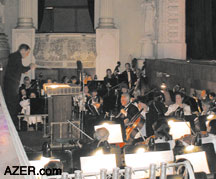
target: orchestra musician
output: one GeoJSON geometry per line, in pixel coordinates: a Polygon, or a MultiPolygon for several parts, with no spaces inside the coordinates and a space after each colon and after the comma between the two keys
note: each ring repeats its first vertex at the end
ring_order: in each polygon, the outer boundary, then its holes
{"type": "Polygon", "coordinates": [[[183,97],[181,93],[176,93],[175,96],[175,103],[171,105],[168,107],[168,111],[165,114],[165,116],[170,116],[180,118],[184,118],[184,116],[188,116],[191,115],[191,111],[190,106],[184,103],[183,102],[183,97]]]}
{"type": "Polygon", "coordinates": [[[135,73],[132,71],[131,66],[129,63],[126,63],[125,66],[125,71],[121,74],[122,78],[122,81],[126,83],[128,86],[130,90],[133,86],[134,86],[136,81],[137,81],[137,77],[135,73]]]}
{"type": "Polygon", "coordinates": [[[117,81],[116,77],[112,74],[112,70],[111,69],[107,69],[106,72],[106,76],[104,78],[104,86],[106,86],[106,88],[110,88],[116,85],[117,85],[117,81]]]}
{"type": "Polygon", "coordinates": [[[121,115],[124,119],[124,123],[126,127],[127,125],[127,123],[128,125],[134,115],[136,115],[139,111],[137,107],[132,103],[130,101],[130,95],[128,94],[122,94],[121,99],[121,103],[124,108],[120,110],[120,113],[123,115],[121,115]]]}
{"type": "Polygon", "coordinates": [[[107,69],[106,72],[106,76],[104,78],[104,85],[103,85],[105,89],[105,94],[103,98],[104,98],[104,110],[105,112],[109,112],[113,110],[114,110],[115,106],[116,97],[115,96],[115,90],[114,88],[117,84],[117,80],[116,78],[112,73],[111,69],[107,69]]]}
{"type": "Polygon", "coordinates": [[[142,142],[143,138],[147,138],[147,133],[146,128],[150,127],[146,125],[147,115],[149,111],[149,107],[145,104],[145,102],[144,98],[138,97],[137,101],[138,99],[137,106],[135,102],[135,104],[138,108],[139,111],[141,111],[141,116],[143,121],[142,126],[141,125],[137,134],[134,138],[135,139],[140,139],[142,142]]]}
{"type": "Polygon", "coordinates": [[[102,110],[103,100],[98,94],[97,90],[95,89],[93,89],[91,93],[91,97],[88,101],[88,107],[89,111],[92,116],[98,116],[102,114],[102,110]]]}
{"type": "Polygon", "coordinates": [[[212,114],[211,113],[210,108],[210,103],[205,101],[200,102],[202,103],[202,107],[203,111],[201,113],[195,120],[195,128],[196,132],[206,131],[207,129],[206,123],[208,115],[212,114]]]}

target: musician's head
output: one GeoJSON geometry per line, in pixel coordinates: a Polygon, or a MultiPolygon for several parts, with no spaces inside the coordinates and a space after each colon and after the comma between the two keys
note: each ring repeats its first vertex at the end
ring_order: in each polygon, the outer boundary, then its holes
{"type": "Polygon", "coordinates": [[[107,141],[109,136],[109,131],[104,127],[100,128],[99,128],[95,131],[94,136],[94,138],[99,141],[107,141]]]}
{"type": "Polygon", "coordinates": [[[24,79],[24,85],[28,87],[29,85],[30,87],[31,82],[30,78],[27,76],[25,76],[24,79]]]}
{"type": "Polygon", "coordinates": [[[84,93],[89,93],[89,89],[87,85],[85,85],[84,88],[84,93]]]}
{"type": "Polygon", "coordinates": [[[63,76],[62,79],[62,83],[66,83],[65,84],[69,83],[69,78],[67,76],[63,76]]]}
{"type": "Polygon", "coordinates": [[[128,94],[122,94],[121,98],[121,102],[122,106],[127,106],[128,103],[129,105],[130,99],[130,95],[128,94]]]}
{"type": "Polygon", "coordinates": [[[77,84],[77,77],[76,76],[72,76],[71,79],[72,84],[77,84]]]}
{"type": "Polygon", "coordinates": [[[128,70],[130,70],[131,66],[130,63],[126,63],[125,65],[125,69],[128,70]]]}
{"type": "Polygon", "coordinates": [[[92,95],[92,97],[96,97],[98,93],[96,89],[93,89],[91,93],[92,95]]]}
{"type": "Polygon", "coordinates": [[[121,91],[123,94],[128,93],[128,88],[127,84],[124,83],[121,87],[121,91]]]}
{"type": "Polygon", "coordinates": [[[51,78],[47,78],[47,83],[50,83],[48,84],[52,83],[52,79],[51,78]]]}
{"type": "Polygon", "coordinates": [[[210,100],[214,100],[216,98],[216,94],[214,92],[210,92],[212,93],[209,93],[209,98],[210,100]]]}
{"type": "Polygon", "coordinates": [[[37,97],[35,92],[31,92],[29,98],[31,98],[32,99],[37,97]]]}
{"type": "Polygon", "coordinates": [[[21,88],[20,90],[20,94],[22,97],[27,95],[26,90],[25,88],[21,88]]]}
{"type": "Polygon", "coordinates": [[[109,76],[113,75],[112,74],[112,70],[111,69],[107,69],[106,71],[106,75],[109,76]]]}
{"type": "Polygon", "coordinates": [[[20,53],[23,59],[27,57],[29,55],[30,51],[30,47],[26,44],[21,44],[18,49],[18,50],[20,53]]]}
{"type": "Polygon", "coordinates": [[[176,104],[182,104],[183,99],[183,95],[181,93],[177,92],[175,95],[175,100],[176,104]]]}

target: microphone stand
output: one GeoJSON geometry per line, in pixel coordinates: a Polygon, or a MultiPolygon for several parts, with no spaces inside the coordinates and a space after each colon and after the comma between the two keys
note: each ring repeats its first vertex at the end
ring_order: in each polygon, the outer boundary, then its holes
{"type": "MultiPolygon", "coordinates": [[[[84,82],[83,69],[82,68],[80,72],[81,74],[82,89],[82,100],[84,104],[85,98],[84,89],[84,85],[85,87],[84,82]]],[[[84,114],[83,107],[82,105],[81,116],[80,123],[80,127],[83,132],[84,129],[84,123],[83,125],[84,121],[84,114]]],[[[81,135],[81,139],[83,139],[83,134],[80,130],[81,134],[80,132],[81,135]]]]}

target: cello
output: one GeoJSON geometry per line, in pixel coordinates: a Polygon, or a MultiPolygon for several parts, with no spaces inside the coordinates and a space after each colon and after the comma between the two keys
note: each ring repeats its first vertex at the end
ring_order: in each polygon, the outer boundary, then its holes
{"type": "Polygon", "coordinates": [[[131,120],[129,124],[126,129],[126,140],[129,141],[130,139],[134,139],[134,138],[139,131],[139,129],[141,129],[143,127],[145,120],[144,121],[141,117],[141,114],[144,109],[141,109],[131,120]]]}
{"type": "MultiPolygon", "coordinates": [[[[132,142],[136,135],[143,126],[145,122],[145,121],[141,116],[141,114],[144,109],[142,109],[136,114],[135,115],[128,124],[127,128],[126,129],[126,141],[130,143],[131,142],[132,142]]],[[[122,148],[128,143],[124,142],[119,144],[118,144],[120,148],[122,148]]]]}

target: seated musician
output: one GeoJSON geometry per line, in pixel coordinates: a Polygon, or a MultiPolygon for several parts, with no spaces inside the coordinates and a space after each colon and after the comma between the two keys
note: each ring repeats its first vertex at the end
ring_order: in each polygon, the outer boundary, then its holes
{"type": "Polygon", "coordinates": [[[20,90],[23,89],[27,90],[26,91],[27,98],[28,97],[29,97],[31,91],[34,90],[36,91],[36,88],[35,90],[33,86],[32,86],[30,78],[27,76],[24,77],[24,82],[21,86],[20,90]]]}
{"type": "Polygon", "coordinates": [[[74,170],[77,169],[81,170],[80,161],[80,157],[89,156],[93,155],[98,149],[102,149],[104,153],[109,153],[110,151],[110,146],[108,142],[109,132],[106,128],[100,128],[96,130],[93,136],[94,136],[94,140],[89,142],[82,145],[81,149],[74,151],[73,156],[73,162],[74,170]]]}
{"type": "Polygon", "coordinates": [[[206,101],[203,101],[201,102],[203,111],[201,113],[195,120],[195,128],[196,132],[205,131],[207,130],[206,125],[206,123],[208,115],[212,114],[211,113],[210,108],[210,103],[206,101]]]}
{"type": "Polygon", "coordinates": [[[145,103],[144,99],[140,97],[139,96],[137,100],[138,100],[137,106],[140,112],[142,109],[141,116],[143,121],[142,125],[139,126],[139,131],[135,137],[133,138],[137,139],[140,138],[140,140],[144,140],[142,139],[147,137],[147,133],[146,128],[150,126],[147,126],[146,122],[147,116],[148,111],[149,113],[149,108],[145,103]]]}
{"type": "Polygon", "coordinates": [[[91,115],[95,116],[99,116],[102,112],[103,99],[99,96],[97,90],[95,89],[93,89],[91,93],[91,97],[88,102],[88,107],[90,111],[91,115]]]}
{"type": "Polygon", "coordinates": [[[179,118],[184,118],[184,116],[188,116],[191,115],[191,111],[190,106],[183,103],[182,104],[183,98],[183,97],[181,93],[176,93],[175,96],[175,103],[169,106],[168,109],[168,110],[165,114],[165,116],[171,116],[179,118]]]}
{"type": "Polygon", "coordinates": [[[133,117],[139,112],[138,108],[133,104],[130,101],[130,95],[126,93],[127,94],[122,94],[121,99],[121,103],[124,108],[120,111],[124,119],[124,124],[127,126],[130,122],[133,117]]]}
{"type": "Polygon", "coordinates": [[[84,86],[84,92],[83,90],[84,94],[84,98],[83,95],[83,93],[81,93],[77,96],[74,97],[75,105],[76,106],[80,107],[79,108],[79,112],[83,111],[87,111],[88,106],[88,102],[91,97],[90,92],[89,94],[89,89],[87,85],[84,86]]]}
{"type": "Polygon", "coordinates": [[[71,79],[71,85],[74,86],[78,85],[78,81],[76,76],[72,76],[71,79]]]}
{"type": "Polygon", "coordinates": [[[216,112],[216,94],[213,92],[212,91],[209,95],[210,103],[210,107],[212,111],[216,112]]]}
{"type": "Polygon", "coordinates": [[[70,80],[69,79],[67,76],[63,76],[61,82],[65,84],[68,84],[70,80]]]}

